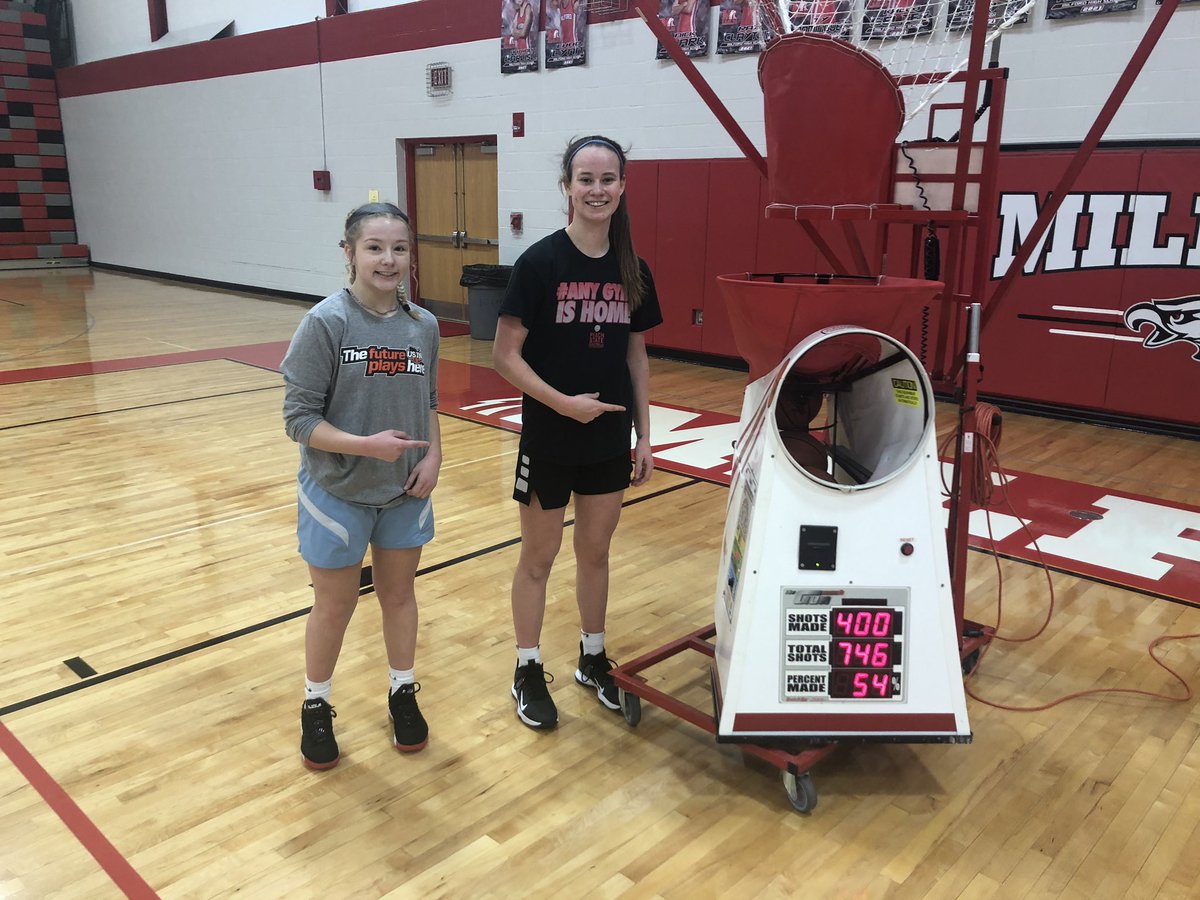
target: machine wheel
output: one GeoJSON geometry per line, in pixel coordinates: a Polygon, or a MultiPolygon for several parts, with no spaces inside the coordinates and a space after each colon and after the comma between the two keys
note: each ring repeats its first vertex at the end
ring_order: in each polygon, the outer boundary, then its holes
{"type": "Polygon", "coordinates": [[[789,800],[794,809],[801,813],[810,813],[817,804],[817,792],[810,773],[803,773],[798,776],[785,769],[782,773],[783,784],[789,800]]]}
{"type": "Polygon", "coordinates": [[[619,700],[625,720],[630,726],[636,726],[640,722],[641,716],[641,708],[640,697],[634,694],[628,692],[623,689],[619,689],[619,700]]]}
{"type": "Polygon", "coordinates": [[[980,650],[976,649],[961,660],[961,669],[964,677],[970,674],[978,664],[980,656],[980,650]]]}

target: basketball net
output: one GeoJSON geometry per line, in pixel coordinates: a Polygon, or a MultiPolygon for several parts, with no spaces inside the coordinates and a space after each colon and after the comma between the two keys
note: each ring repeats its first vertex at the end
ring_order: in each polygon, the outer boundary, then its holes
{"type": "MultiPolygon", "coordinates": [[[[902,86],[905,96],[905,123],[911,121],[969,64],[970,38],[974,8],[973,0],[865,0],[865,4],[844,0],[753,0],[758,9],[758,22],[765,42],[778,35],[798,31],[819,33],[847,41],[873,55],[902,86]]],[[[1037,0],[991,0],[984,46],[991,46],[1005,30],[1026,19],[1037,0]]]]}

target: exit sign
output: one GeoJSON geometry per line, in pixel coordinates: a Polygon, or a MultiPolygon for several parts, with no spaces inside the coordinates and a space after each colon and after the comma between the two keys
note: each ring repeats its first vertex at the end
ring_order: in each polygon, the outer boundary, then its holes
{"type": "Polygon", "coordinates": [[[432,96],[450,95],[452,89],[452,73],[451,66],[447,63],[429,63],[427,67],[427,95],[432,96]]]}

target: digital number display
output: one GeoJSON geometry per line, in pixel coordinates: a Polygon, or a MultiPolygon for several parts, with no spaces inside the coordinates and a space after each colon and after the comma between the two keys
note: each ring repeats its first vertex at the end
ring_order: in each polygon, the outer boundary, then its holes
{"type": "Polygon", "coordinates": [[[839,607],[830,612],[830,634],[835,638],[892,638],[902,633],[901,610],[887,607],[839,607]]]}
{"type": "Polygon", "coordinates": [[[836,669],[831,672],[828,687],[829,697],[833,699],[889,699],[899,692],[899,674],[886,671],[855,669],[836,669]]]}
{"type": "Polygon", "coordinates": [[[888,588],[847,597],[845,588],[832,592],[805,592],[802,588],[785,589],[782,596],[781,623],[780,695],[783,701],[817,702],[860,701],[904,701],[907,591],[888,588]]]}
{"type": "Polygon", "coordinates": [[[891,669],[895,663],[896,643],[890,640],[837,639],[831,642],[830,665],[834,668],[856,668],[891,669]]]}

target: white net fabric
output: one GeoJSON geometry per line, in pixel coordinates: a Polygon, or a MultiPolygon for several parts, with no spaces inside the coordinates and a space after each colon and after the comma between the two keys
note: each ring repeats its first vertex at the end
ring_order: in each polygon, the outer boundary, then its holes
{"type": "MultiPolygon", "coordinates": [[[[938,76],[922,83],[904,86],[907,122],[919,115],[952,77],[968,66],[974,5],[973,0],[760,0],[760,20],[766,39],[778,32],[806,31],[829,35],[848,41],[874,55],[896,79],[925,74],[938,76]]],[[[990,44],[1005,30],[1026,20],[1036,0],[992,0],[989,11],[986,42],[990,44]]]]}

